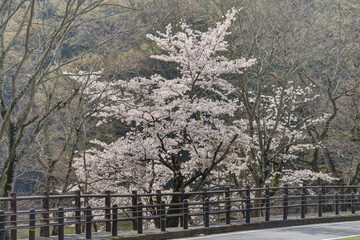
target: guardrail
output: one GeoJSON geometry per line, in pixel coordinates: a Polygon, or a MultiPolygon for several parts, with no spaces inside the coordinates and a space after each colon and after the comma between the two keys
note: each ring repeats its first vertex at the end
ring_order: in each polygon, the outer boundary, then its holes
{"type": "Polygon", "coordinates": [[[282,219],[286,220],[290,214],[297,214],[304,219],[308,213],[316,214],[318,217],[322,217],[324,212],[331,212],[335,215],[339,215],[339,212],[350,210],[354,215],[360,204],[360,186],[286,186],[276,187],[233,189],[208,190],[192,192],[174,192],[138,193],[134,191],[130,194],[113,194],[107,190],[104,194],[80,194],[80,192],[64,195],[50,195],[46,193],[41,196],[18,196],[13,192],[9,198],[0,198],[0,204],[11,207],[9,211],[0,210],[0,240],[4,240],[7,232],[12,240],[17,239],[18,230],[26,229],[30,240],[35,240],[35,230],[41,228],[41,236],[48,237],[51,229],[58,235],[58,239],[64,239],[64,225],[75,225],[75,233],[80,234],[85,229],[86,239],[91,239],[94,225],[103,224],[106,232],[111,232],[111,236],[118,236],[120,224],[126,222],[131,223],[131,228],[140,234],[144,232],[144,223],[151,223],[162,231],[166,231],[166,220],[175,219],[183,229],[200,224],[208,228],[213,222],[224,221],[225,224],[231,224],[233,217],[243,217],[246,223],[250,223],[253,217],[263,217],[265,221],[270,221],[272,215],[282,215],[282,219]],[[97,206],[84,206],[90,202],[97,202],[97,206]]]}

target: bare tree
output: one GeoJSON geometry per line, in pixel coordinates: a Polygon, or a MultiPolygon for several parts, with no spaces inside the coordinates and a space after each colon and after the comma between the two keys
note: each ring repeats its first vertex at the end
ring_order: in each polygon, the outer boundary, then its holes
{"type": "Polygon", "coordinates": [[[67,40],[70,32],[74,31],[74,27],[81,17],[98,7],[107,4],[102,0],[90,1],[74,0],[68,0],[64,2],[46,1],[5,0],[1,3],[0,10],[0,112],[1,117],[0,124],[0,135],[4,148],[2,156],[2,170],[0,178],[2,196],[7,196],[11,190],[17,165],[27,152],[40,132],[45,128],[50,117],[70,103],[78,93],[79,89],[75,88],[61,96],[62,98],[50,98],[54,91],[60,84],[61,77],[55,75],[60,73],[61,68],[78,59],[80,55],[67,59],[62,58],[62,46],[67,40]],[[55,16],[49,17],[50,11],[44,11],[42,4],[57,5],[61,11],[55,16]],[[46,106],[40,111],[36,102],[38,97],[44,93],[50,101],[46,101],[46,106]],[[47,20],[45,25],[43,19],[47,20]]]}

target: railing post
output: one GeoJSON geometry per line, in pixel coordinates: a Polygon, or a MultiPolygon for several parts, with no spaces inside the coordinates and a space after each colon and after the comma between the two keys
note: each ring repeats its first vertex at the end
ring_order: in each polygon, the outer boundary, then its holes
{"type": "Polygon", "coordinates": [[[203,192],[203,200],[204,202],[207,197],[207,189],[204,189],[203,192]]]}
{"type": "MultiPolygon", "coordinates": [[[[184,189],[182,187],[181,189],[180,202],[183,202],[185,199],[184,189]]],[[[183,216],[180,216],[179,220],[180,218],[180,227],[184,227],[183,226],[184,221],[183,216]]],[[[183,209],[179,211],[181,212],[179,213],[183,213],[183,209]]]]}
{"type": "Polygon", "coordinates": [[[188,213],[189,209],[188,208],[188,201],[186,198],[183,202],[183,229],[188,229],[188,216],[189,218],[188,213]]]}
{"type": "Polygon", "coordinates": [[[92,231],[92,210],[91,206],[87,206],[86,209],[86,239],[91,239],[92,231]]]}
{"type": "MultiPolygon", "coordinates": [[[[324,203],[326,203],[326,186],[327,185],[323,184],[321,190],[322,198],[324,199],[324,203]]],[[[326,212],[326,204],[323,204],[322,207],[322,212],[326,212]]]]}
{"type": "Polygon", "coordinates": [[[353,191],[351,194],[351,208],[352,214],[355,214],[355,196],[353,191]]]}
{"type": "Polygon", "coordinates": [[[156,203],[158,206],[156,208],[156,215],[159,216],[158,219],[155,219],[155,224],[157,228],[161,228],[161,205],[160,207],[162,195],[161,190],[156,190],[156,203]]]}
{"type": "Polygon", "coordinates": [[[270,219],[270,187],[271,186],[267,185],[265,187],[265,221],[269,221],[270,219]]]}
{"type": "Polygon", "coordinates": [[[46,212],[42,214],[43,223],[48,226],[41,227],[40,236],[45,237],[49,237],[50,233],[49,221],[49,193],[47,192],[45,192],[43,193],[44,197],[42,200],[42,207],[46,212]]]}
{"type": "Polygon", "coordinates": [[[5,240],[5,224],[6,226],[5,219],[5,212],[2,210],[0,210],[0,240],[5,240]]]}
{"type": "Polygon", "coordinates": [[[231,201],[230,197],[227,197],[226,200],[226,224],[230,224],[231,220],[231,201]]]}
{"type": "Polygon", "coordinates": [[[270,219],[270,196],[268,195],[266,195],[265,200],[265,221],[269,221],[270,219]]]}
{"type": "Polygon", "coordinates": [[[245,187],[246,191],[246,197],[250,197],[251,189],[249,185],[248,185],[245,187]]]}
{"type": "Polygon", "coordinates": [[[209,227],[210,219],[210,213],[209,215],[210,209],[210,202],[208,198],[206,198],[204,204],[205,202],[204,207],[204,223],[205,227],[209,227]]]}
{"type": "Polygon", "coordinates": [[[75,214],[75,221],[79,223],[77,223],[75,225],[75,233],[77,234],[81,234],[81,202],[81,197],[79,189],[78,191],[75,191],[76,196],[75,197],[75,209],[76,207],[75,214]]]}
{"type": "Polygon", "coordinates": [[[106,206],[105,213],[105,221],[106,219],[105,228],[106,232],[111,232],[111,195],[111,191],[105,191],[105,208],[106,206]]]}
{"type": "Polygon", "coordinates": [[[160,219],[160,225],[161,231],[166,231],[166,217],[165,202],[163,201],[161,201],[160,216],[161,216],[160,219]]]}
{"type": "Polygon", "coordinates": [[[138,203],[137,212],[137,232],[138,234],[142,234],[143,232],[143,204],[144,203],[140,202],[138,203]]]}
{"type": "Polygon", "coordinates": [[[322,212],[323,208],[322,203],[322,195],[320,192],[318,195],[318,217],[322,217],[322,212]]]}
{"type": "Polygon", "coordinates": [[[64,210],[61,206],[58,210],[58,240],[64,240],[64,210]]]}
{"type": "Polygon", "coordinates": [[[205,221],[206,216],[205,213],[205,209],[206,209],[205,205],[205,201],[207,198],[207,189],[203,189],[203,200],[202,198],[203,204],[203,214],[204,212],[203,216],[204,224],[206,224],[205,221]]]}
{"type": "Polygon", "coordinates": [[[345,196],[344,198],[345,190],[345,186],[343,182],[341,185],[340,191],[341,197],[341,211],[344,212],[345,210],[345,196]]]}
{"type": "Polygon", "coordinates": [[[285,184],[284,187],[284,205],[283,220],[287,220],[288,212],[288,197],[289,193],[288,184],[285,184]]]}
{"type": "Polygon", "coordinates": [[[285,194],[283,198],[283,220],[287,220],[288,212],[288,195],[285,194]]]}
{"type": "Polygon", "coordinates": [[[267,185],[265,187],[265,196],[269,195],[270,197],[270,187],[271,186],[267,185]]]}
{"type": "Polygon", "coordinates": [[[251,201],[250,196],[247,196],[246,199],[246,203],[245,201],[246,207],[245,215],[246,221],[246,223],[250,223],[251,213],[251,201]]]}
{"type": "Polygon", "coordinates": [[[307,203],[307,196],[306,198],[307,194],[307,185],[305,184],[303,184],[303,194],[305,195],[304,199],[305,209],[305,215],[307,212],[307,205],[306,207],[307,203]]]}
{"type": "Polygon", "coordinates": [[[301,196],[301,218],[305,218],[305,217],[306,209],[305,211],[306,205],[306,201],[305,196],[303,193],[301,196]]]}
{"type": "Polygon", "coordinates": [[[335,215],[339,215],[339,202],[338,195],[336,192],[335,197],[335,215]]]}
{"type": "Polygon", "coordinates": [[[31,209],[30,211],[29,218],[29,240],[35,240],[35,216],[36,218],[35,213],[35,209],[31,209]]]}
{"type": "Polygon", "coordinates": [[[285,184],[284,187],[284,195],[288,195],[289,194],[288,185],[289,184],[285,184]]]}
{"type": "Polygon", "coordinates": [[[251,198],[251,187],[248,185],[245,186],[246,192],[245,191],[246,195],[245,208],[246,209],[245,214],[246,222],[249,223],[250,223],[251,213],[250,196],[251,198]],[[249,198],[249,202],[248,200],[249,198]]]}
{"type": "Polygon", "coordinates": [[[226,187],[225,191],[226,189],[225,194],[225,198],[231,197],[230,196],[230,189],[231,188],[227,187],[226,187]]]}
{"type": "Polygon", "coordinates": [[[11,240],[17,240],[17,232],[16,228],[17,224],[16,222],[17,220],[17,214],[16,216],[17,210],[17,194],[13,192],[13,193],[9,194],[11,195],[10,210],[12,214],[10,217],[11,225],[12,228],[15,228],[10,231],[11,233],[11,240]]]}
{"type": "Polygon", "coordinates": [[[112,208],[112,236],[117,236],[118,232],[118,205],[116,204],[114,204],[112,208]]]}
{"type": "Polygon", "coordinates": [[[136,219],[133,220],[133,230],[137,230],[137,192],[138,191],[134,190],[132,192],[133,197],[132,195],[132,217],[136,219]]]}

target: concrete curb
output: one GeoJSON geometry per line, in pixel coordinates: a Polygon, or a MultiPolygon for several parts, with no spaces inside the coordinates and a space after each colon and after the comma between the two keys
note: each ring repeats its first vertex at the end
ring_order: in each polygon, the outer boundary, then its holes
{"type": "Polygon", "coordinates": [[[157,240],[172,239],[198,236],[202,234],[208,235],[213,234],[240,231],[254,230],[272,228],[304,225],[324,223],[342,222],[349,221],[360,221],[360,215],[352,215],[350,216],[339,216],[316,218],[294,219],[285,220],[281,220],[266,222],[255,223],[245,224],[239,224],[218,226],[214,226],[207,228],[196,228],[185,230],[172,231],[141,234],[137,234],[125,236],[121,236],[110,238],[108,239],[121,240],[157,240]]]}

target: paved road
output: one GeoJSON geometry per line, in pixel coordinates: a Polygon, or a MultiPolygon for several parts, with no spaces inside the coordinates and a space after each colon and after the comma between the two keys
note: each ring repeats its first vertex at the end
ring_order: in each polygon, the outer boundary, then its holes
{"type": "Polygon", "coordinates": [[[255,240],[331,240],[341,238],[343,237],[360,236],[360,221],[351,221],[353,222],[330,223],[299,226],[279,228],[268,229],[248,231],[225,233],[227,234],[217,234],[199,237],[188,238],[184,238],[181,240],[193,240],[197,239],[210,240],[250,240],[248,239],[255,240]]]}
{"type": "MultiPolygon", "coordinates": [[[[215,240],[234,239],[275,240],[279,240],[283,239],[288,240],[295,240],[299,239],[304,240],[310,240],[329,239],[340,236],[360,235],[360,221],[358,222],[337,223],[325,224],[311,225],[292,227],[273,229],[250,231],[238,232],[226,234],[210,235],[205,237],[187,238],[187,239],[204,239],[215,240]],[[336,229],[334,234],[330,231],[333,227],[336,229]],[[344,231],[340,231],[336,228],[344,229],[344,231]],[[340,233],[344,233],[341,235],[335,235],[340,233]],[[320,235],[319,233],[322,233],[326,235],[320,235]],[[359,231],[355,231],[358,227],[359,231]],[[305,234],[303,238],[301,234],[305,234]],[[288,237],[293,235],[293,238],[288,237]],[[325,227],[329,225],[328,229],[325,227]]],[[[111,233],[105,232],[98,232],[96,233],[92,233],[92,237],[95,239],[111,238],[111,233]]],[[[85,239],[85,234],[79,235],[65,235],[65,240],[81,240],[85,239]]],[[[136,231],[118,231],[119,236],[136,234],[136,231]]],[[[37,238],[37,240],[57,240],[57,235],[52,237],[45,237],[37,238]]],[[[263,216],[258,218],[252,218],[251,223],[260,222],[264,222],[263,216]]],[[[301,215],[297,214],[288,215],[288,219],[299,219],[301,215]]],[[[245,224],[245,219],[232,221],[231,224],[245,224]]],[[[144,233],[159,232],[159,229],[151,229],[149,230],[144,230],[144,233]]],[[[282,216],[271,216],[271,220],[282,220],[282,216]]],[[[323,216],[333,216],[334,213],[328,212],[323,214],[323,216]]],[[[224,223],[210,224],[212,226],[216,225],[219,226],[226,224],[224,223]]],[[[350,212],[341,212],[340,215],[345,215],[350,214],[350,212]]],[[[308,214],[307,217],[317,217],[313,214],[308,214]]],[[[181,228],[173,228],[167,230],[181,230],[181,228]]],[[[202,227],[201,225],[196,227],[202,227]]],[[[196,228],[195,226],[190,228],[196,228]]]]}

